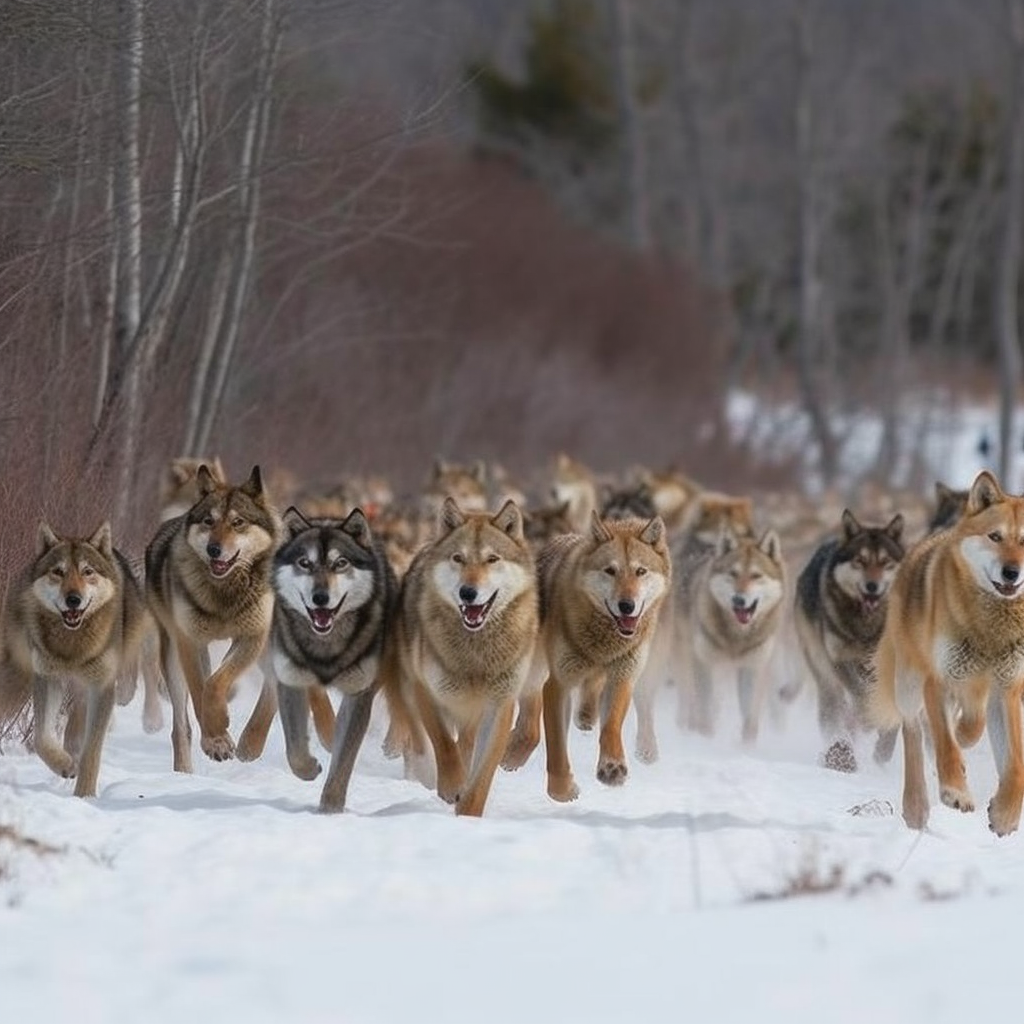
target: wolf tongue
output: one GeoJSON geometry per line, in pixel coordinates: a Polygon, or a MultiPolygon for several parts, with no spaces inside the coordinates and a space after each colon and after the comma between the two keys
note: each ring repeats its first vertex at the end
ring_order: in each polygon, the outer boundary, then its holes
{"type": "Polygon", "coordinates": [[[481,604],[477,605],[464,605],[464,616],[467,621],[474,624],[480,621],[483,617],[486,605],[481,604]]]}
{"type": "Polygon", "coordinates": [[[632,616],[620,615],[617,619],[619,626],[623,629],[629,631],[635,630],[639,617],[637,616],[632,616]]]}
{"type": "Polygon", "coordinates": [[[311,617],[314,624],[318,629],[327,629],[331,625],[333,618],[333,614],[330,610],[318,608],[311,612],[311,617]]]}

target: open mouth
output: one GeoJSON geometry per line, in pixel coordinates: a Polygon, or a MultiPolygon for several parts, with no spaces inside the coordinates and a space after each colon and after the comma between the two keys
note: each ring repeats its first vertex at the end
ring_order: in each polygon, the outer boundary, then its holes
{"type": "Polygon", "coordinates": [[[333,627],[335,620],[348,594],[345,594],[334,608],[325,608],[321,607],[313,608],[306,608],[313,629],[317,634],[325,635],[329,633],[333,627]]]}
{"type": "Polygon", "coordinates": [[[62,619],[66,627],[72,630],[76,629],[81,625],[84,618],[85,608],[66,608],[61,613],[62,619]]]}
{"type": "Polygon", "coordinates": [[[750,623],[755,616],[759,601],[755,601],[748,605],[733,605],[732,610],[737,622],[742,625],[746,625],[750,623]]]}
{"type": "Polygon", "coordinates": [[[459,606],[462,620],[465,627],[472,632],[481,628],[484,624],[497,595],[496,590],[485,604],[463,604],[459,606]]]}
{"type": "Polygon", "coordinates": [[[608,605],[607,609],[611,617],[615,623],[619,634],[624,637],[632,637],[635,633],[643,611],[642,607],[637,614],[629,615],[618,614],[608,605]]]}
{"type": "Polygon", "coordinates": [[[992,583],[995,589],[1001,596],[1008,597],[1016,597],[1021,591],[1022,585],[1024,585],[1024,580],[1015,581],[1013,583],[999,582],[993,580],[992,583]]]}
{"type": "Polygon", "coordinates": [[[881,607],[882,595],[871,595],[861,594],[861,604],[862,610],[865,615],[869,615],[874,613],[881,607]]]}
{"type": "Polygon", "coordinates": [[[235,565],[240,555],[238,550],[230,560],[218,559],[211,559],[209,563],[210,571],[213,576],[217,578],[221,578],[227,575],[235,565]]]}

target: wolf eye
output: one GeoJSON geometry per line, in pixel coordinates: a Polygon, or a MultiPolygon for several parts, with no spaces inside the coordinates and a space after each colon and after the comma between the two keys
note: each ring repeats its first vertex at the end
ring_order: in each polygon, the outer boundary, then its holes
{"type": "Polygon", "coordinates": [[[464,564],[465,560],[463,555],[457,552],[452,555],[451,559],[453,563],[460,565],[464,564]]]}
{"type": "Polygon", "coordinates": [[[494,564],[501,560],[498,555],[494,554],[487,555],[486,562],[489,564],[494,564]]]}
{"type": "Polygon", "coordinates": [[[993,531],[988,534],[988,539],[995,543],[1000,543],[1003,539],[1003,535],[998,531],[993,531]]]}
{"type": "Polygon", "coordinates": [[[647,574],[648,570],[645,566],[638,566],[635,570],[635,574],[637,577],[641,577],[647,574]]]}
{"type": "Polygon", "coordinates": [[[609,576],[613,577],[617,575],[617,568],[614,566],[607,566],[604,571],[609,576]]]}
{"type": "Polygon", "coordinates": [[[763,575],[760,573],[750,573],[750,579],[753,583],[759,581],[763,579],[763,575]]]}
{"type": "Polygon", "coordinates": [[[56,566],[51,570],[52,574],[58,578],[63,578],[66,573],[64,568],[60,566],[56,566]]]}
{"type": "Polygon", "coordinates": [[[304,555],[296,560],[296,565],[302,570],[306,571],[311,570],[312,564],[309,558],[304,555]]]}
{"type": "Polygon", "coordinates": [[[341,571],[345,569],[349,566],[349,561],[344,558],[340,558],[334,563],[333,567],[335,571],[341,571]]]}
{"type": "Polygon", "coordinates": [[[858,556],[851,560],[851,564],[854,568],[859,569],[863,569],[865,566],[865,560],[858,556]]]}
{"type": "Polygon", "coordinates": [[[82,571],[83,577],[89,578],[95,575],[95,570],[89,566],[85,566],[82,571]]]}
{"type": "Polygon", "coordinates": [[[202,519],[202,525],[209,527],[212,527],[214,524],[214,520],[212,516],[208,515],[202,519]]]}

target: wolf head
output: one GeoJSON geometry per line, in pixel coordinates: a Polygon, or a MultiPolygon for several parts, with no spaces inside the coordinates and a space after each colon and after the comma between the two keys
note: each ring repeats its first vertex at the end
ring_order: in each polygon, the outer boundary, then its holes
{"type": "Polygon", "coordinates": [[[659,516],[646,521],[638,520],[603,520],[595,513],[592,518],[591,530],[581,564],[583,589],[594,606],[606,615],[620,636],[630,637],[635,634],[644,616],[653,614],[667,591],[671,577],[671,564],[664,525],[659,516]]]}
{"type": "Polygon", "coordinates": [[[556,458],[551,496],[556,504],[571,503],[580,499],[581,494],[592,499],[597,493],[593,475],[587,467],[564,453],[560,453],[556,458]]]}
{"type": "Polygon", "coordinates": [[[326,636],[331,632],[338,616],[356,611],[373,598],[377,582],[377,560],[369,524],[361,509],[356,508],[344,519],[307,519],[293,506],[283,516],[286,539],[274,556],[273,586],[277,600],[301,616],[315,635],[326,636]]]}
{"type": "Polygon", "coordinates": [[[259,466],[255,466],[246,482],[239,486],[218,482],[206,465],[201,465],[195,475],[200,498],[186,513],[186,536],[190,548],[207,567],[211,576],[218,580],[226,578],[239,568],[249,568],[262,556],[267,555],[275,545],[278,529],[276,516],[266,500],[259,466]]]}
{"type": "Polygon", "coordinates": [[[983,470],[976,478],[970,489],[964,514],[953,530],[960,555],[966,562],[975,580],[982,589],[1003,599],[1016,599],[1024,596],[1024,498],[1007,495],[991,473],[983,470]]]}
{"type": "Polygon", "coordinates": [[[746,497],[737,497],[711,492],[699,494],[688,510],[683,526],[687,533],[712,549],[716,546],[723,532],[729,533],[736,539],[753,536],[753,508],[751,500],[746,497]]]}
{"type": "Polygon", "coordinates": [[[427,489],[428,502],[435,508],[439,508],[446,497],[452,496],[463,510],[482,511],[487,508],[486,467],[483,461],[479,460],[471,466],[448,463],[438,457],[434,463],[431,480],[427,489]]]}
{"type": "Polygon", "coordinates": [[[476,632],[511,603],[536,587],[533,558],[525,539],[522,513],[514,502],[507,501],[495,516],[485,512],[464,512],[449,495],[442,506],[439,525],[439,536],[432,553],[431,579],[438,595],[457,611],[466,630],[476,632]]]}
{"type": "Polygon", "coordinates": [[[903,514],[898,514],[884,527],[863,526],[849,509],[844,509],[842,516],[841,535],[833,560],[832,574],[839,588],[858,605],[863,614],[872,615],[881,610],[899,563],[905,554],[902,539],[904,524],[903,514]]]}
{"type": "Polygon", "coordinates": [[[227,484],[227,478],[219,457],[204,459],[184,457],[176,457],[170,461],[163,476],[160,493],[161,518],[163,522],[184,514],[201,498],[197,478],[199,467],[205,465],[216,483],[227,484]]]}
{"type": "Polygon", "coordinates": [[[777,606],[784,594],[784,570],[779,539],[774,530],[768,530],[759,541],[749,538],[737,539],[727,532],[723,532],[714,557],[709,566],[709,586],[712,597],[742,627],[747,627],[777,606]]]}
{"type": "Polygon", "coordinates": [[[43,521],[38,530],[36,560],[33,567],[32,591],[40,606],[46,611],[58,616],[67,630],[78,630],[85,622],[116,597],[118,590],[118,577],[111,540],[111,525],[105,521],[89,539],[61,538],[43,521]]]}
{"type": "Polygon", "coordinates": [[[935,484],[935,508],[928,524],[928,532],[932,533],[953,526],[962,516],[967,506],[969,491],[953,489],[938,480],[935,484]]]}

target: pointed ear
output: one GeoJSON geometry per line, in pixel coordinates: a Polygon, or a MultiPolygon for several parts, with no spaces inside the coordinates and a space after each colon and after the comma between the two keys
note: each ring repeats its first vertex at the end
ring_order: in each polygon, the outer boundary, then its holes
{"type": "Polygon", "coordinates": [[[972,515],[980,512],[1003,499],[1005,495],[994,475],[987,470],[983,470],[977,475],[970,489],[966,513],[972,515]]]}
{"type": "Polygon", "coordinates": [[[759,549],[769,558],[776,563],[781,563],[782,559],[780,538],[774,529],[768,529],[762,537],[758,545],[759,549]]]}
{"type": "Polygon", "coordinates": [[[211,493],[218,487],[217,482],[205,463],[199,466],[196,475],[196,480],[200,498],[204,498],[211,493]]]}
{"type": "Polygon", "coordinates": [[[951,488],[940,481],[936,481],[934,486],[936,502],[940,504],[945,501],[953,499],[953,492],[951,488]]]}
{"type": "Polygon", "coordinates": [[[642,542],[656,547],[663,539],[665,535],[665,528],[664,523],[660,516],[654,516],[643,528],[639,533],[638,537],[642,542]]]}
{"type": "Polygon", "coordinates": [[[108,559],[113,557],[111,526],[109,521],[104,521],[97,529],[92,536],[88,539],[88,543],[108,559]]]}
{"type": "Polygon", "coordinates": [[[843,510],[841,521],[844,541],[848,541],[863,531],[863,528],[851,511],[847,508],[843,510]]]}
{"type": "Polygon", "coordinates": [[[591,524],[591,537],[595,544],[599,545],[607,542],[613,539],[613,534],[602,520],[596,511],[592,511],[591,524]]]}
{"type": "Polygon", "coordinates": [[[37,555],[42,555],[60,543],[60,539],[45,521],[39,524],[37,535],[37,542],[36,547],[37,555]]]}
{"type": "Polygon", "coordinates": [[[449,496],[445,498],[440,515],[440,524],[442,535],[446,534],[456,529],[461,526],[467,521],[466,517],[452,497],[449,496]]]}
{"type": "Polygon", "coordinates": [[[447,470],[447,464],[440,456],[436,456],[433,465],[433,475],[434,479],[439,479],[447,470]]]}
{"type": "Polygon", "coordinates": [[[372,538],[370,526],[366,516],[360,507],[356,507],[351,511],[342,524],[342,530],[354,538],[359,545],[369,549],[372,545],[372,538]]]}
{"type": "Polygon", "coordinates": [[[905,521],[904,517],[902,513],[897,513],[887,525],[884,531],[896,542],[901,544],[905,521]]]}
{"type": "Polygon", "coordinates": [[[310,527],[310,523],[295,506],[290,506],[284,513],[282,517],[282,522],[289,538],[292,539],[310,527]]]}
{"type": "Polygon", "coordinates": [[[190,460],[182,458],[173,458],[169,468],[169,476],[176,485],[181,485],[187,482],[193,476],[193,471],[190,465],[190,460]]]}
{"type": "Polygon", "coordinates": [[[472,476],[479,484],[485,484],[487,477],[487,470],[486,463],[482,460],[477,460],[472,469],[472,476]]]}
{"type": "Polygon", "coordinates": [[[497,514],[491,520],[492,524],[517,541],[522,541],[524,537],[524,525],[522,512],[512,499],[506,501],[497,514]]]}
{"type": "Polygon", "coordinates": [[[220,459],[218,455],[208,463],[208,467],[212,475],[216,481],[223,484],[227,482],[227,477],[220,459]]]}
{"type": "Polygon", "coordinates": [[[264,490],[261,472],[259,465],[254,465],[249,477],[244,484],[241,485],[240,490],[257,502],[262,501],[264,494],[264,490]]]}

